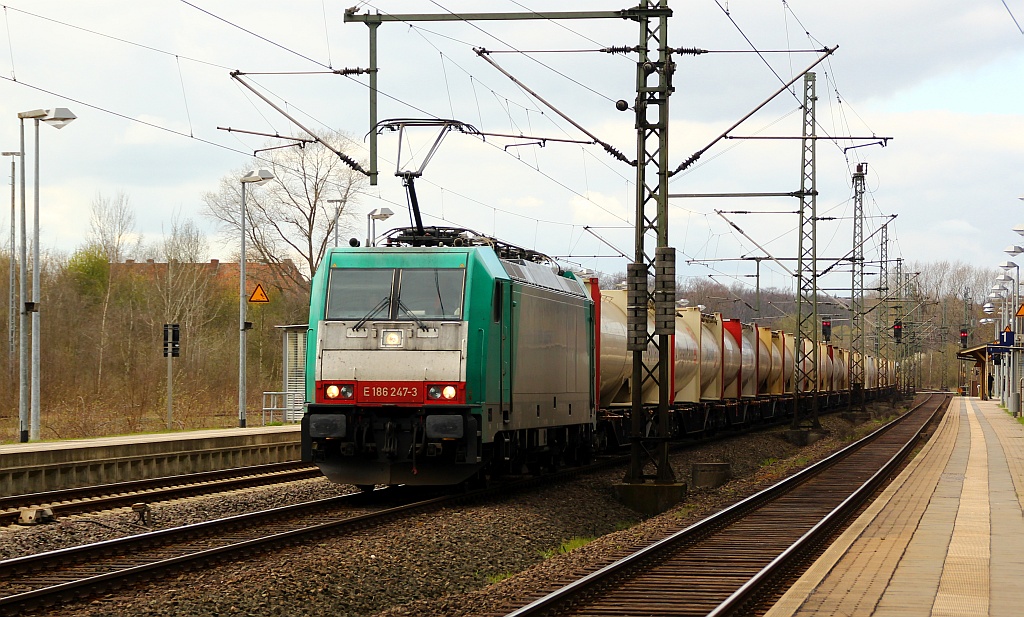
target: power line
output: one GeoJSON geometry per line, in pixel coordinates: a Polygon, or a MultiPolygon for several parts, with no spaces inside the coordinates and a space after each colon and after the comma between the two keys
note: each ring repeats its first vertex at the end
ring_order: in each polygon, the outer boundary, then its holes
{"type": "Polygon", "coordinates": [[[313,59],[274,41],[247,29],[224,18],[212,13],[193,4],[187,0],[179,0],[183,3],[201,12],[255,37],[261,40],[292,54],[328,69],[333,68],[328,65],[313,59]]]}
{"type": "MultiPolygon", "coordinates": [[[[182,55],[100,32],[41,15],[4,5],[0,5],[4,8],[5,12],[9,10],[76,30],[129,45],[156,52],[165,55],[177,58],[185,59],[193,62],[227,70],[230,70],[230,67],[182,55]]],[[[8,24],[8,39],[10,44],[11,39],[9,31],[9,22],[8,24]]]]}
{"type": "Polygon", "coordinates": [[[1020,24],[1017,20],[1010,8],[1007,4],[1005,0],[1002,0],[1002,3],[1006,9],[1014,23],[1023,36],[1024,34],[1024,29],[1022,29],[1020,24]]]}

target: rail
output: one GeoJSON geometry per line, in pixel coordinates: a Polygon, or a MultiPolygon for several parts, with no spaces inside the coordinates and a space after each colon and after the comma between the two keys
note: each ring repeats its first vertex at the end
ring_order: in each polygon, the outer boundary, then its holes
{"type": "MultiPolygon", "coordinates": [[[[506,617],[521,617],[558,614],[574,605],[594,606],[605,590],[621,590],[627,577],[640,576],[645,570],[664,563],[675,553],[706,543],[705,547],[717,538],[728,539],[724,531],[770,504],[785,499],[804,509],[810,503],[824,501],[826,497],[815,492],[822,487],[808,488],[811,495],[800,497],[797,491],[824,472],[833,468],[889,434],[896,427],[901,426],[919,410],[923,409],[924,401],[900,417],[825,459],[720,512],[556,590],[510,613],[506,617]]],[[[781,522],[779,536],[791,533],[794,540],[774,558],[764,556],[768,565],[758,568],[751,583],[751,575],[727,574],[709,561],[710,556],[727,558],[719,544],[695,557],[703,571],[716,571],[716,581],[704,578],[703,583],[673,581],[672,588],[678,588],[680,594],[687,592],[686,585],[700,588],[705,597],[700,600],[680,600],[677,604],[687,606],[687,614],[697,614],[694,604],[707,603],[706,615],[710,611],[717,616],[734,613],[763,591],[765,582],[775,578],[811,545],[821,542],[822,535],[834,529],[842,515],[850,515],[860,503],[848,496],[836,507],[828,507],[827,522],[808,524],[809,531],[799,533],[793,516],[779,515],[780,508],[773,514],[781,522]],[[732,576],[745,577],[745,582],[723,592],[718,601],[712,601],[710,587],[726,589],[733,585],[727,581],[732,576]]],[[[859,483],[855,492],[866,498],[912,450],[922,430],[935,415],[937,408],[919,426],[915,420],[912,437],[904,441],[897,454],[886,457],[886,463],[866,481],[859,483]]],[[[760,540],[777,531],[761,527],[741,538],[748,543],[745,548],[735,549],[738,555],[745,549],[743,569],[751,568],[750,546],[760,553],[767,552],[760,540]]],[[[649,593],[640,594],[645,600],[639,611],[657,612],[650,603],[654,600],[649,593]]],[[[628,614],[623,596],[616,598],[616,610],[624,615],[628,614]]],[[[676,573],[694,568],[680,565],[681,558],[673,563],[676,573]]],[[[668,590],[670,586],[662,583],[661,588],[668,590]]]]}

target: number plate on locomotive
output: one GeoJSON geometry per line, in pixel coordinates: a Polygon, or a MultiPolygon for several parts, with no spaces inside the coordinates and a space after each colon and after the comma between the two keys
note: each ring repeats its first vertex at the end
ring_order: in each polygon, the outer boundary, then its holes
{"type": "Polygon", "coordinates": [[[357,397],[360,402],[379,403],[421,403],[423,399],[423,384],[407,384],[388,382],[361,382],[357,387],[357,397]]]}

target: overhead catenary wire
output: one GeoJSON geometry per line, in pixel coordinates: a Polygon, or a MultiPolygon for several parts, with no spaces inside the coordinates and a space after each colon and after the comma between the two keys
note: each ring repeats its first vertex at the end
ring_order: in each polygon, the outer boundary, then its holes
{"type": "MultiPolygon", "coordinates": [[[[581,196],[578,192],[575,194],[579,195],[584,198],[589,199],[590,188],[588,185],[588,187],[584,189],[583,193],[581,196]]],[[[603,158],[595,157],[595,160],[597,160],[607,167],[612,168],[607,165],[607,161],[603,160],[603,158]]],[[[397,97],[394,97],[394,100],[398,101],[404,104],[406,104],[406,102],[397,97]]],[[[562,186],[566,186],[566,183],[564,182],[564,178],[560,178],[563,182],[562,186]]],[[[585,149],[584,152],[592,155],[597,153],[595,153],[587,152],[585,149]]],[[[531,165],[531,167],[537,167],[532,165],[531,165]]],[[[330,63],[330,60],[328,60],[328,63],[330,63]]],[[[444,57],[442,53],[442,58],[444,57]]],[[[359,80],[354,80],[357,81],[359,80]]]]}
{"type": "MultiPolygon", "coordinates": [[[[229,71],[231,67],[175,53],[126,39],[118,37],[49,17],[5,5],[2,5],[6,14],[8,10],[77,30],[93,35],[119,42],[165,55],[182,58],[190,61],[229,71]]],[[[9,27],[9,19],[8,22],[8,36],[9,46],[11,43],[11,39],[9,27]]]]}
{"type": "Polygon", "coordinates": [[[474,48],[474,51],[483,59],[518,85],[529,93],[535,98],[586,135],[602,146],[610,155],[628,164],[635,165],[636,161],[631,161],[623,154],[610,144],[602,140],[565,114],[538,94],[532,90],[488,57],[486,48],[474,48]]]}
{"type": "MultiPolygon", "coordinates": [[[[178,54],[150,46],[138,43],[92,30],[82,28],[63,22],[55,22],[64,26],[74,28],[93,35],[98,36],[152,51],[154,52],[172,56],[179,60],[184,59],[197,62],[211,66],[227,69],[225,65],[199,60],[182,54],[178,54]]],[[[159,126],[154,123],[137,120],[126,115],[115,112],[110,112],[119,117],[150,126],[159,130],[165,130],[172,133],[196,139],[203,142],[237,152],[244,152],[242,150],[210,141],[195,137],[193,130],[191,135],[187,135],[182,132],[159,126]]],[[[416,106],[386,92],[382,92],[381,94],[401,104],[406,105],[422,113],[425,111],[416,106]]],[[[299,56],[312,61],[326,68],[330,68],[330,65],[325,65],[302,55],[295,53],[299,56]]],[[[241,27],[240,29],[269,42],[266,38],[251,32],[241,27]]],[[[293,51],[282,45],[275,45],[292,53],[293,51]]],[[[70,97],[65,97],[70,100],[85,104],[84,102],[70,97]]],[[[569,187],[561,182],[556,182],[565,189],[569,187]]],[[[230,24],[234,27],[239,27],[227,21],[219,18],[220,20],[230,24]]],[[[262,115],[262,110],[259,110],[258,106],[253,107],[262,115]]],[[[264,116],[264,119],[272,126],[270,120],[264,116]]],[[[550,179],[554,179],[548,174],[542,174],[550,179]]],[[[345,75],[347,79],[352,79],[350,75],[345,75]]],[[[98,109],[104,109],[98,106],[92,106],[98,109]]],[[[581,195],[576,191],[571,191],[576,194],[581,195]]],[[[44,17],[38,16],[42,19],[49,19],[44,17]]],[[[310,71],[302,73],[316,73],[310,71]]],[[[357,80],[353,80],[357,83],[362,83],[357,80]]],[[[299,73],[296,71],[291,71],[291,73],[299,73]]],[[[240,92],[245,90],[240,88],[240,92]]],[[[590,200],[585,195],[584,198],[590,200]]],[[[605,162],[601,161],[602,165],[605,162]]],[[[332,70],[329,72],[336,72],[332,70]]]]}
{"type": "MultiPolygon", "coordinates": [[[[60,97],[76,104],[85,106],[110,115],[158,130],[188,138],[206,144],[247,156],[252,156],[258,160],[262,158],[253,153],[210,140],[195,136],[194,132],[186,133],[120,113],[101,106],[88,103],[78,98],[65,95],[24,82],[16,82],[12,77],[7,80],[38,91],[60,97]]],[[[92,34],[113,39],[119,42],[140,47],[180,59],[185,59],[220,68],[221,65],[196,59],[136,43],[115,37],[111,37],[87,29],[77,28],[92,34]]],[[[542,221],[549,224],[572,226],[560,221],[542,221]]],[[[517,212],[495,209],[509,215],[520,216],[517,212]]],[[[582,196],[562,183],[558,184],[578,195],[582,196]]],[[[398,204],[379,196],[377,197],[387,203],[398,204]]],[[[479,201],[476,203],[489,207],[494,207],[479,201]]],[[[550,179],[555,180],[548,175],[543,174],[550,179]]],[[[329,72],[338,73],[333,70],[329,72]]]]}
{"type": "Polygon", "coordinates": [[[227,19],[213,13],[194,4],[188,0],[179,0],[183,3],[207,15],[223,22],[280,49],[328,69],[332,68],[329,64],[325,64],[298,52],[241,26],[227,19]]]}

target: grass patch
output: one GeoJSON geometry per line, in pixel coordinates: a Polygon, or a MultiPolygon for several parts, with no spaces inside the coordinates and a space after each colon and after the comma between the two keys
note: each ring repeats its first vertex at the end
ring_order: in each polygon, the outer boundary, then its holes
{"type": "Polygon", "coordinates": [[[694,507],[686,505],[688,506],[683,506],[671,512],[671,514],[674,518],[682,520],[687,518],[693,515],[694,507]]]}
{"type": "Polygon", "coordinates": [[[590,537],[574,537],[569,540],[563,541],[558,547],[540,552],[541,556],[546,559],[562,554],[566,554],[593,541],[596,538],[590,537]]]}
{"type": "Polygon", "coordinates": [[[489,575],[486,576],[486,580],[488,584],[495,584],[513,576],[515,574],[510,572],[504,572],[506,573],[501,573],[489,575]]]}
{"type": "Polygon", "coordinates": [[[778,463],[778,459],[774,457],[770,457],[761,461],[760,466],[761,468],[768,467],[774,465],[778,463]]]}

